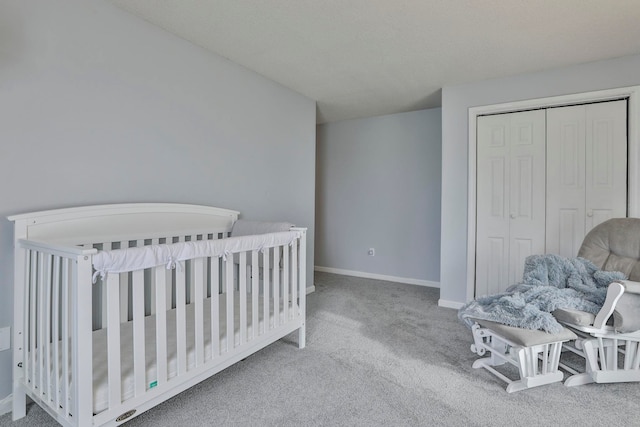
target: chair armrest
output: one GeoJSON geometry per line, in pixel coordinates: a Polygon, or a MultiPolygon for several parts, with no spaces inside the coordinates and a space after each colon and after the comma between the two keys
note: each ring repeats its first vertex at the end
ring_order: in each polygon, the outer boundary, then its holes
{"type": "Polygon", "coordinates": [[[629,293],[636,294],[640,294],[640,282],[633,281],[629,280],[621,280],[620,283],[622,283],[625,289],[624,292],[629,293]]]}
{"type": "Polygon", "coordinates": [[[612,282],[608,287],[605,301],[601,309],[596,316],[593,324],[594,328],[600,329],[604,327],[606,323],[613,313],[617,303],[625,291],[625,288],[623,284],[618,282],[612,282]]]}

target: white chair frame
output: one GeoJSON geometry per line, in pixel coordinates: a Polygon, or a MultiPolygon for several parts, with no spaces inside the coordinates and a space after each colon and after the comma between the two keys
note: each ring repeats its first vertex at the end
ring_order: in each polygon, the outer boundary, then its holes
{"type": "Polygon", "coordinates": [[[471,346],[471,351],[481,356],[485,355],[487,351],[491,353],[488,357],[476,360],[473,364],[473,368],[484,368],[507,383],[506,391],[510,393],[530,388],[562,381],[563,373],[558,370],[563,341],[556,341],[527,347],[517,344],[487,328],[483,327],[476,323],[472,328],[474,342],[471,346]],[[492,367],[501,365],[505,363],[510,363],[518,368],[520,377],[518,380],[512,380],[492,367]]]}
{"type": "Polygon", "coordinates": [[[629,292],[627,284],[638,282],[622,281],[621,283],[615,282],[609,285],[605,302],[602,308],[596,317],[592,326],[586,326],[564,323],[569,328],[575,332],[580,338],[572,343],[565,343],[564,348],[585,358],[585,369],[582,373],[575,370],[561,362],[560,367],[573,374],[565,382],[565,386],[574,386],[592,383],[635,382],[640,381],[640,331],[629,333],[617,333],[612,326],[607,325],[607,322],[612,315],[618,302],[625,291],[629,292]],[[618,362],[622,354],[622,367],[618,362]]]}

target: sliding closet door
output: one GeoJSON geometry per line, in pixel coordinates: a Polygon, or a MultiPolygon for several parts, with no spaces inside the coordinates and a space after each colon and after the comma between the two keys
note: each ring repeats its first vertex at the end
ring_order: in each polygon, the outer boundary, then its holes
{"type": "Polygon", "coordinates": [[[559,254],[568,257],[575,257],[584,237],[593,227],[610,218],[626,216],[627,192],[627,145],[626,100],[547,109],[547,203],[546,252],[559,254]]]}
{"type": "Polygon", "coordinates": [[[547,252],[558,254],[568,257],[576,256],[585,234],[585,219],[586,215],[585,196],[586,165],[585,122],[586,105],[552,108],[547,110],[547,137],[548,141],[547,152],[547,215],[546,248],[547,252]]]}
{"type": "Polygon", "coordinates": [[[611,218],[627,217],[627,139],[627,100],[587,105],[586,114],[586,194],[585,198],[586,210],[586,219],[585,234],[597,225],[611,218]]]}
{"type": "Polygon", "coordinates": [[[529,255],[544,252],[545,224],[545,110],[530,111],[479,117],[477,122],[477,203],[476,272],[476,296],[491,294],[505,290],[510,285],[521,281],[525,257],[529,255]]]}

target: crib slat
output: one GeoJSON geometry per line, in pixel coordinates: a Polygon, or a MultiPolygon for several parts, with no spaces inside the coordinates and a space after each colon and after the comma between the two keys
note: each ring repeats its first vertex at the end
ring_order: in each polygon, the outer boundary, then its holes
{"type": "Polygon", "coordinates": [[[266,248],[263,253],[263,266],[264,270],[263,277],[263,332],[265,333],[269,330],[270,326],[270,294],[271,278],[270,271],[274,269],[270,269],[270,249],[266,248]]]}
{"type": "MultiPolygon", "coordinates": [[[[124,307],[126,307],[125,316],[120,319],[124,323],[130,319],[129,314],[130,309],[133,317],[133,311],[135,307],[133,301],[133,289],[130,284],[133,284],[133,273],[126,273],[126,278],[124,281],[121,277],[121,301],[123,301],[122,293],[125,295],[124,299],[125,303],[124,307]],[[131,290],[131,301],[129,301],[129,293],[131,290]],[[127,283],[123,286],[122,283],[127,283]]],[[[145,243],[144,239],[135,240],[134,247],[143,247],[145,243]]],[[[141,303],[142,307],[145,307],[144,298],[141,303]]],[[[129,247],[129,243],[128,241],[125,247],[129,247]]],[[[142,279],[142,283],[144,283],[144,276],[142,279]]],[[[143,295],[144,293],[144,286],[143,288],[143,295]]],[[[145,312],[143,308],[143,313],[145,312]]]]}
{"type": "Polygon", "coordinates": [[[220,336],[219,313],[219,294],[220,284],[219,267],[220,257],[213,257],[209,259],[210,269],[210,286],[211,304],[210,308],[211,312],[210,318],[211,324],[211,343],[212,359],[218,357],[220,354],[220,336]]]}
{"type": "MultiPolygon", "coordinates": [[[[167,308],[172,308],[174,307],[173,302],[173,274],[167,276],[166,290],[166,294],[167,308]]],[[[164,240],[166,244],[170,244],[174,242],[172,237],[168,237],[164,240]]]]}
{"type": "Polygon", "coordinates": [[[37,293],[38,277],[39,273],[38,270],[39,260],[41,256],[38,252],[32,252],[30,284],[30,302],[31,306],[29,311],[30,315],[29,332],[30,345],[29,347],[31,359],[30,364],[30,377],[31,387],[33,388],[37,386],[36,370],[36,360],[37,348],[36,344],[37,330],[37,293]]]}
{"type": "Polygon", "coordinates": [[[69,341],[69,320],[70,316],[69,313],[70,307],[69,300],[70,296],[69,289],[71,285],[71,279],[72,259],[64,259],[62,269],[62,304],[61,308],[62,312],[62,382],[61,394],[63,404],[66,409],[64,414],[69,415],[68,403],[71,399],[70,392],[70,380],[69,369],[70,363],[69,348],[67,344],[69,341]]]}
{"type": "Polygon", "coordinates": [[[185,279],[186,272],[185,270],[179,271],[180,267],[176,267],[175,271],[176,283],[176,299],[175,303],[176,307],[176,326],[177,360],[177,371],[178,375],[185,374],[187,365],[186,362],[186,277],[185,279]]]}
{"type": "MultiPolygon", "coordinates": [[[[156,314],[156,297],[155,286],[156,279],[155,281],[156,269],[154,268],[150,270],[150,286],[149,290],[150,300],[149,304],[150,304],[149,310],[151,315],[156,314]]],[[[160,238],[151,239],[151,245],[158,245],[160,238]]]]}
{"type": "Polygon", "coordinates": [[[132,273],[132,293],[133,323],[134,370],[134,383],[135,397],[144,393],[146,389],[145,344],[144,315],[145,310],[144,303],[144,270],[137,270],[132,273]]]}
{"type": "Polygon", "coordinates": [[[192,301],[195,302],[195,325],[194,329],[195,337],[195,356],[196,366],[202,365],[204,361],[204,335],[203,296],[204,288],[206,284],[204,272],[205,266],[203,258],[199,258],[192,261],[192,266],[194,282],[194,294],[192,294],[192,301]]]}
{"type": "Polygon", "coordinates": [[[291,311],[292,311],[291,316],[294,320],[297,317],[295,308],[297,303],[298,297],[297,290],[298,292],[297,272],[298,274],[297,267],[298,264],[297,259],[298,250],[297,247],[298,240],[293,240],[291,247],[291,270],[290,274],[291,280],[291,290],[292,294],[291,311]]]}
{"type": "Polygon", "coordinates": [[[121,363],[120,359],[121,355],[120,344],[120,301],[119,297],[120,289],[120,274],[111,274],[107,276],[107,335],[108,383],[109,407],[113,408],[121,403],[121,363]]]}
{"type": "Polygon", "coordinates": [[[50,407],[52,401],[51,390],[51,350],[51,303],[52,281],[52,255],[47,254],[45,258],[45,267],[44,271],[45,277],[44,284],[44,305],[44,328],[41,332],[43,337],[44,345],[43,349],[44,353],[43,360],[44,363],[43,368],[45,371],[45,383],[42,392],[47,403],[50,407]]]}
{"type": "MultiPolygon", "coordinates": [[[[219,291],[221,295],[226,295],[227,283],[226,257],[222,255],[220,263],[220,286],[219,291]]],[[[220,331],[222,332],[222,336],[224,336],[224,331],[220,331]]]]}
{"type": "Polygon", "coordinates": [[[25,256],[26,260],[25,275],[27,285],[25,288],[25,297],[23,301],[24,324],[23,329],[23,348],[22,346],[23,356],[24,376],[26,384],[31,384],[32,380],[32,365],[29,357],[29,352],[33,353],[33,348],[31,345],[31,339],[32,333],[30,320],[33,313],[30,308],[34,299],[33,290],[33,285],[34,277],[33,268],[35,263],[34,258],[35,258],[32,250],[27,250],[25,256]]]}
{"type": "Polygon", "coordinates": [[[52,301],[53,312],[52,319],[52,327],[51,329],[52,337],[51,341],[53,346],[53,367],[52,365],[53,377],[52,404],[55,411],[57,411],[60,406],[60,399],[59,364],[60,360],[59,347],[59,327],[60,301],[59,297],[60,285],[60,268],[61,258],[58,256],[54,256],[53,261],[52,292],[53,290],[52,301]]]}
{"type": "Polygon", "coordinates": [[[235,346],[234,321],[234,302],[233,269],[233,255],[229,255],[225,262],[226,266],[225,272],[226,290],[226,348],[228,354],[235,346]]]}
{"type": "Polygon", "coordinates": [[[275,247],[273,251],[274,260],[272,272],[273,272],[273,327],[276,328],[280,323],[280,310],[279,306],[280,298],[280,283],[281,285],[280,276],[280,247],[275,247]]]}
{"type": "MultiPolygon", "coordinates": [[[[107,313],[105,309],[105,302],[107,299],[107,287],[106,280],[102,279],[101,282],[101,296],[100,303],[102,307],[101,318],[101,323],[100,327],[103,328],[107,327],[107,313]]],[[[111,250],[111,244],[106,242],[102,244],[103,250],[111,250]]],[[[94,245],[86,244],[82,247],[90,248],[94,245]]]]}
{"type": "Polygon", "coordinates": [[[121,311],[120,309],[120,323],[126,323],[129,319],[129,272],[120,273],[120,289],[119,294],[121,311]]]}
{"type": "MultiPolygon", "coordinates": [[[[252,259],[252,283],[251,287],[252,289],[251,293],[252,299],[252,318],[251,325],[252,325],[251,340],[259,335],[258,301],[259,293],[259,270],[258,251],[254,249],[251,253],[252,259]]],[[[263,270],[265,277],[268,273],[268,268],[266,265],[263,270]]]]}
{"type": "Polygon", "coordinates": [[[283,293],[282,297],[283,301],[283,323],[289,322],[289,294],[290,296],[289,287],[289,277],[290,269],[289,271],[290,252],[289,254],[290,247],[283,244],[283,278],[282,276],[283,284],[283,293]]]}
{"type": "Polygon", "coordinates": [[[45,273],[45,256],[43,253],[39,253],[38,260],[38,269],[37,304],[38,308],[37,315],[38,320],[37,331],[37,364],[38,378],[35,386],[39,389],[38,394],[42,395],[44,392],[44,372],[45,368],[44,359],[44,339],[45,317],[44,291],[45,273]]]}
{"type": "MultiPolygon", "coordinates": [[[[187,302],[192,304],[194,300],[195,286],[195,279],[193,265],[193,260],[185,260],[184,265],[185,271],[189,271],[188,284],[188,297],[187,302]]],[[[185,237],[185,241],[189,241],[193,242],[197,240],[197,235],[189,235],[185,237]]]]}
{"type": "Polygon", "coordinates": [[[298,310],[300,318],[301,316],[302,325],[298,331],[298,344],[299,348],[304,348],[306,345],[306,328],[305,324],[306,314],[306,236],[305,232],[302,232],[299,247],[299,256],[298,269],[297,273],[299,278],[299,305],[298,310]]]}
{"type": "MultiPolygon", "coordinates": [[[[129,319],[129,290],[130,274],[127,272],[120,274],[120,322],[123,323],[127,322],[129,319]]],[[[120,249],[125,249],[129,247],[129,241],[125,240],[120,242],[120,249]]],[[[113,248],[113,243],[105,243],[107,249],[108,250],[113,248]]]]}
{"type": "Polygon", "coordinates": [[[159,266],[154,269],[155,273],[156,307],[156,352],[157,374],[157,385],[163,385],[167,380],[167,328],[166,319],[167,301],[166,299],[167,295],[166,291],[167,277],[170,273],[164,266],[159,266]]]}
{"type": "MultiPolygon", "coordinates": [[[[177,285],[174,281],[173,274],[169,278],[168,276],[169,281],[167,283],[167,297],[168,307],[172,308],[176,307],[176,303],[173,299],[173,295],[177,285]]],[[[166,243],[168,244],[175,243],[184,242],[184,237],[179,236],[177,237],[166,237],[166,243]]]]}
{"type": "MultiPolygon", "coordinates": [[[[247,270],[247,253],[243,251],[240,254],[239,261],[240,259],[239,276],[239,297],[240,303],[239,307],[240,313],[239,345],[243,345],[246,341],[247,319],[247,287],[247,275],[245,274],[247,270]]],[[[258,273],[258,267],[255,265],[255,271],[252,271],[253,275],[258,273]]]]}

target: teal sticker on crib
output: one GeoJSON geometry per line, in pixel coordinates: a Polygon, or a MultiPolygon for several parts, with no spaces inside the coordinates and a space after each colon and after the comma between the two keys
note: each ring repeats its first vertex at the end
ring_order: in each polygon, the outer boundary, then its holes
{"type": "Polygon", "coordinates": [[[149,388],[153,388],[157,386],[158,384],[157,380],[155,381],[154,381],[150,383],[149,384],[149,388]]]}

